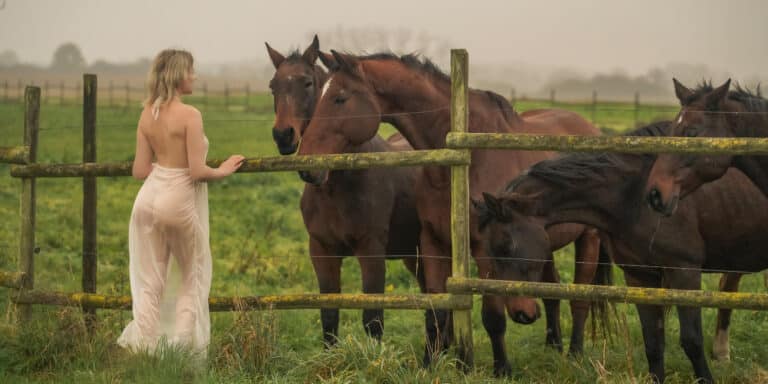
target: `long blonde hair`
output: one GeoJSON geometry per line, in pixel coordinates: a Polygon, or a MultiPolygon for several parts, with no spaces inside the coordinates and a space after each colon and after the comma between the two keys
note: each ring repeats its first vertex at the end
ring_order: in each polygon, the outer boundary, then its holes
{"type": "Polygon", "coordinates": [[[144,102],[144,107],[152,107],[152,114],[156,120],[159,115],[160,106],[169,102],[176,96],[177,89],[181,84],[191,73],[193,69],[194,60],[190,52],[183,50],[171,49],[167,49],[160,52],[155,58],[148,74],[147,87],[149,96],[144,102]]]}

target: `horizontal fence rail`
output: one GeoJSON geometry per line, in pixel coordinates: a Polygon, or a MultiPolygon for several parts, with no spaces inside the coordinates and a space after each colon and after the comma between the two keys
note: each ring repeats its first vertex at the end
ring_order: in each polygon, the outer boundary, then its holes
{"type": "Polygon", "coordinates": [[[28,162],[30,150],[28,146],[18,146],[14,147],[0,147],[0,163],[20,164],[24,164],[28,162]]]}
{"type": "MultiPolygon", "coordinates": [[[[380,152],[345,154],[289,156],[249,158],[238,171],[238,173],[270,172],[308,170],[343,169],[363,169],[381,167],[391,167],[433,165],[445,166],[458,165],[469,165],[470,157],[467,152],[448,149],[437,150],[427,150],[392,152],[380,152]]],[[[14,165],[11,169],[11,177],[67,177],[100,176],[130,176],[132,163],[128,162],[113,163],[57,164],[46,164],[42,163],[26,165],[14,165]]],[[[207,165],[217,168],[223,160],[210,160],[207,165]]]]}
{"type": "Polygon", "coordinates": [[[652,288],[600,286],[580,284],[543,283],[464,278],[449,278],[447,284],[448,292],[458,294],[475,294],[509,296],[526,296],[552,299],[621,302],[639,304],[662,305],[675,305],[740,309],[768,310],[768,294],[735,292],[716,292],[697,290],[683,290],[652,288]]]}
{"type": "MultiPolygon", "coordinates": [[[[391,294],[286,294],[280,295],[245,296],[241,297],[209,297],[209,307],[211,311],[255,310],[262,309],[306,309],[329,308],[356,309],[443,309],[463,309],[468,310],[472,308],[472,296],[445,294],[413,294],[409,295],[391,294]]],[[[11,295],[11,300],[17,304],[33,304],[86,307],[91,308],[131,310],[131,296],[111,296],[87,293],[68,293],[41,291],[31,291],[20,291],[11,295]]]]}
{"type": "Polygon", "coordinates": [[[588,136],[566,135],[558,136],[548,135],[515,134],[493,133],[458,133],[452,132],[447,135],[446,141],[448,147],[458,149],[497,149],[536,150],[548,150],[568,152],[611,152],[634,153],[666,153],[699,154],[768,155],[768,138],[710,138],[617,136],[588,136]]]}

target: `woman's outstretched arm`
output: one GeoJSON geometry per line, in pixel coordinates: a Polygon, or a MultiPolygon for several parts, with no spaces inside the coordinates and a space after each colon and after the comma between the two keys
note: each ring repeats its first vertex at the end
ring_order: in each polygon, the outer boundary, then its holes
{"type": "Polygon", "coordinates": [[[186,138],[188,162],[192,179],[198,181],[215,180],[220,179],[229,175],[236,171],[241,165],[244,157],[240,155],[232,155],[217,168],[208,167],[205,162],[205,155],[206,147],[201,113],[196,109],[192,108],[186,129],[186,138]]]}

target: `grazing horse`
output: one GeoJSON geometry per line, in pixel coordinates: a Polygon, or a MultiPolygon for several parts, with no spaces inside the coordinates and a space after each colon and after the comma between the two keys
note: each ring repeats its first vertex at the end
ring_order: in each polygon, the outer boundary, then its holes
{"type": "MultiPolygon", "coordinates": [[[[693,91],[674,79],[675,92],[682,108],[674,121],[670,136],[705,137],[768,137],[768,100],[762,97],[759,89],[754,93],[737,86],[736,91],[729,91],[730,79],[718,88],[714,88],[706,81],[693,91]]],[[[768,156],[692,155],[660,154],[657,159],[649,175],[647,187],[648,193],[647,198],[652,207],[657,211],[664,214],[671,214],[680,199],[705,183],[722,177],[728,168],[732,166],[742,171],[764,194],[768,195],[768,156]]]]}
{"type": "MultiPolygon", "coordinates": [[[[385,258],[402,258],[406,266],[417,278],[423,287],[423,273],[418,275],[416,258],[418,243],[419,222],[416,213],[413,187],[417,170],[412,168],[333,171],[329,177],[329,182],[323,185],[306,184],[301,199],[301,211],[308,234],[310,255],[321,293],[339,293],[342,256],[356,255],[361,268],[364,293],[383,293],[385,285],[385,258]]],[[[277,71],[269,84],[274,97],[276,115],[273,135],[281,154],[293,153],[310,119],[321,89],[327,78],[326,72],[315,64],[319,50],[319,43],[316,35],[312,43],[302,55],[296,52],[286,57],[267,45],[267,51],[277,71]]],[[[411,149],[401,135],[393,135],[388,142],[377,136],[359,145],[346,148],[349,152],[374,152],[407,150],[411,149]]],[[[324,340],[327,346],[335,343],[338,333],[339,309],[320,309],[324,340]]],[[[363,313],[363,324],[367,333],[380,340],[383,330],[383,309],[365,309],[363,313]]],[[[303,179],[306,173],[299,172],[303,179]]]]}
{"type": "MultiPolygon", "coordinates": [[[[513,180],[499,197],[486,195],[481,224],[484,228],[488,249],[498,270],[508,273],[534,273],[538,264],[534,261],[549,258],[550,246],[545,228],[564,222],[580,222],[597,228],[610,236],[613,260],[622,268],[628,285],[646,287],[667,287],[677,289],[701,289],[701,272],[734,271],[755,272],[768,267],[765,251],[768,247],[768,237],[760,229],[768,225],[768,200],[745,175],[735,169],[728,170],[722,180],[705,185],[680,203],[675,213],[664,220],[643,203],[645,181],[655,156],[619,154],[574,154],[534,165],[528,173],[513,180]]],[[[692,363],[697,379],[711,383],[713,379],[705,358],[700,307],[678,306],[681,345],[692,363]]],[[[650,372],[659,381],[664,381],[664,310],[662,306],[637,304],[650,372]]],[[[727,357],[730,310],[721,310],[718,317],[718,330],[714,348],[719,357],[727,357]]],[[[633,135],[662,136],[668,133],[670,123],[660,123],[636,130],[633,135]]],[[[740,273],[725,274],[720,289],[737,291],[740,273]]]]}
{"type": "MultiPolygon", "coordinates": [[[[424,61],[412,54],[399,57],[387,53],[358,57],[332,51],[332,55],[321,54],[320,58],[331,71],[314,112],[314,116],[304,133],[299,153],[339,153],[347,146],[360,144],[374,137],[382,121],[392,124],[418,150],[443,148],[450,125],[450,78],[428,60],[424,61]]],[[[446,280],[451,274],[450,185],[448,167],[425,166],[415,184],[417,209],[421,225],[420,241],[427,293],[446,293],[446,280]]],[[[470,90],[468,130],[472,132],[488,132],[595,135],[600,132],[576,113],[559,110],[538,111],[519,115],[503,97],[490,91],[470,90]]],[[[517,175],[532,164],[552,156],[552,152],[474,150],[469,171],[471,197],[480,198],[482,191],[496,191],[504,180],[517,175]]],[[[494,371],[497,375],[511,373],[504,343],[506,320],[505,311],[516,322],[528,324],[540,317],[538,306],[514,297],[483,296],[482,321],[491,340],[494,358],[494,371]]],[[[425,316],[427,340],[423,364],[429,365],[435,354],[443,351],[450,343],[452,335],[450,310],[427,310],[425,316]]],[[[599,236],[581,224],[552,228],[550,236],[563,244],[577,240],[577,253],[592,253],[596,261],[599,247],[599,236]]],[[[476,216],[471,209],[470,224],[471,248],[481,278],[494,278],[494,272],[479,242],[476,216]]],[[[547,343],[560,346],[559,300],[544,300],[547,311],[547,343]]],[[[328,171],[312,171],[309,176],[320,184],[328,180],[328,171]]],[[[550,262],[544,280],[559,281],[554,266],[550,262]]]]}

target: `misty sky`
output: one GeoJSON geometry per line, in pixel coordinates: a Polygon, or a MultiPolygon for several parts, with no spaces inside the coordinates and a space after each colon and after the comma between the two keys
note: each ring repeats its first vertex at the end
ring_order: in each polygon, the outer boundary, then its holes
{"type": "Polygon", "coordinates": [[[161,49],[171,46],[191,49],[198,62],[219,63],[267,59],[263,44],[264,40],[281,50],[306,45],[310,33],[337,27],[356,28],[368,26],[402,28],[425,32],[451,42],[454,47],[468,49],[471,63],[521,63],[551,67],[570,67],[589,72],[610,72],[621,67],[631,74],[643,74],[650,68],[672,62],[703,64],[741,76],[755,74],[768,77],[768,1],[754,0],[706,1],[680,0],[649,1],[597,0],[478,1],[422,0],[339,1],[232,0],[228,1],[138,0],[105,1],[91,0],[5,0],[5,7],[0,12],[0,51],[8,49],[16,51],[21,61],[48,64],[56,47],[67,40],[79,44],[87,60],[125,61],[152,56],[161,49]]]}

